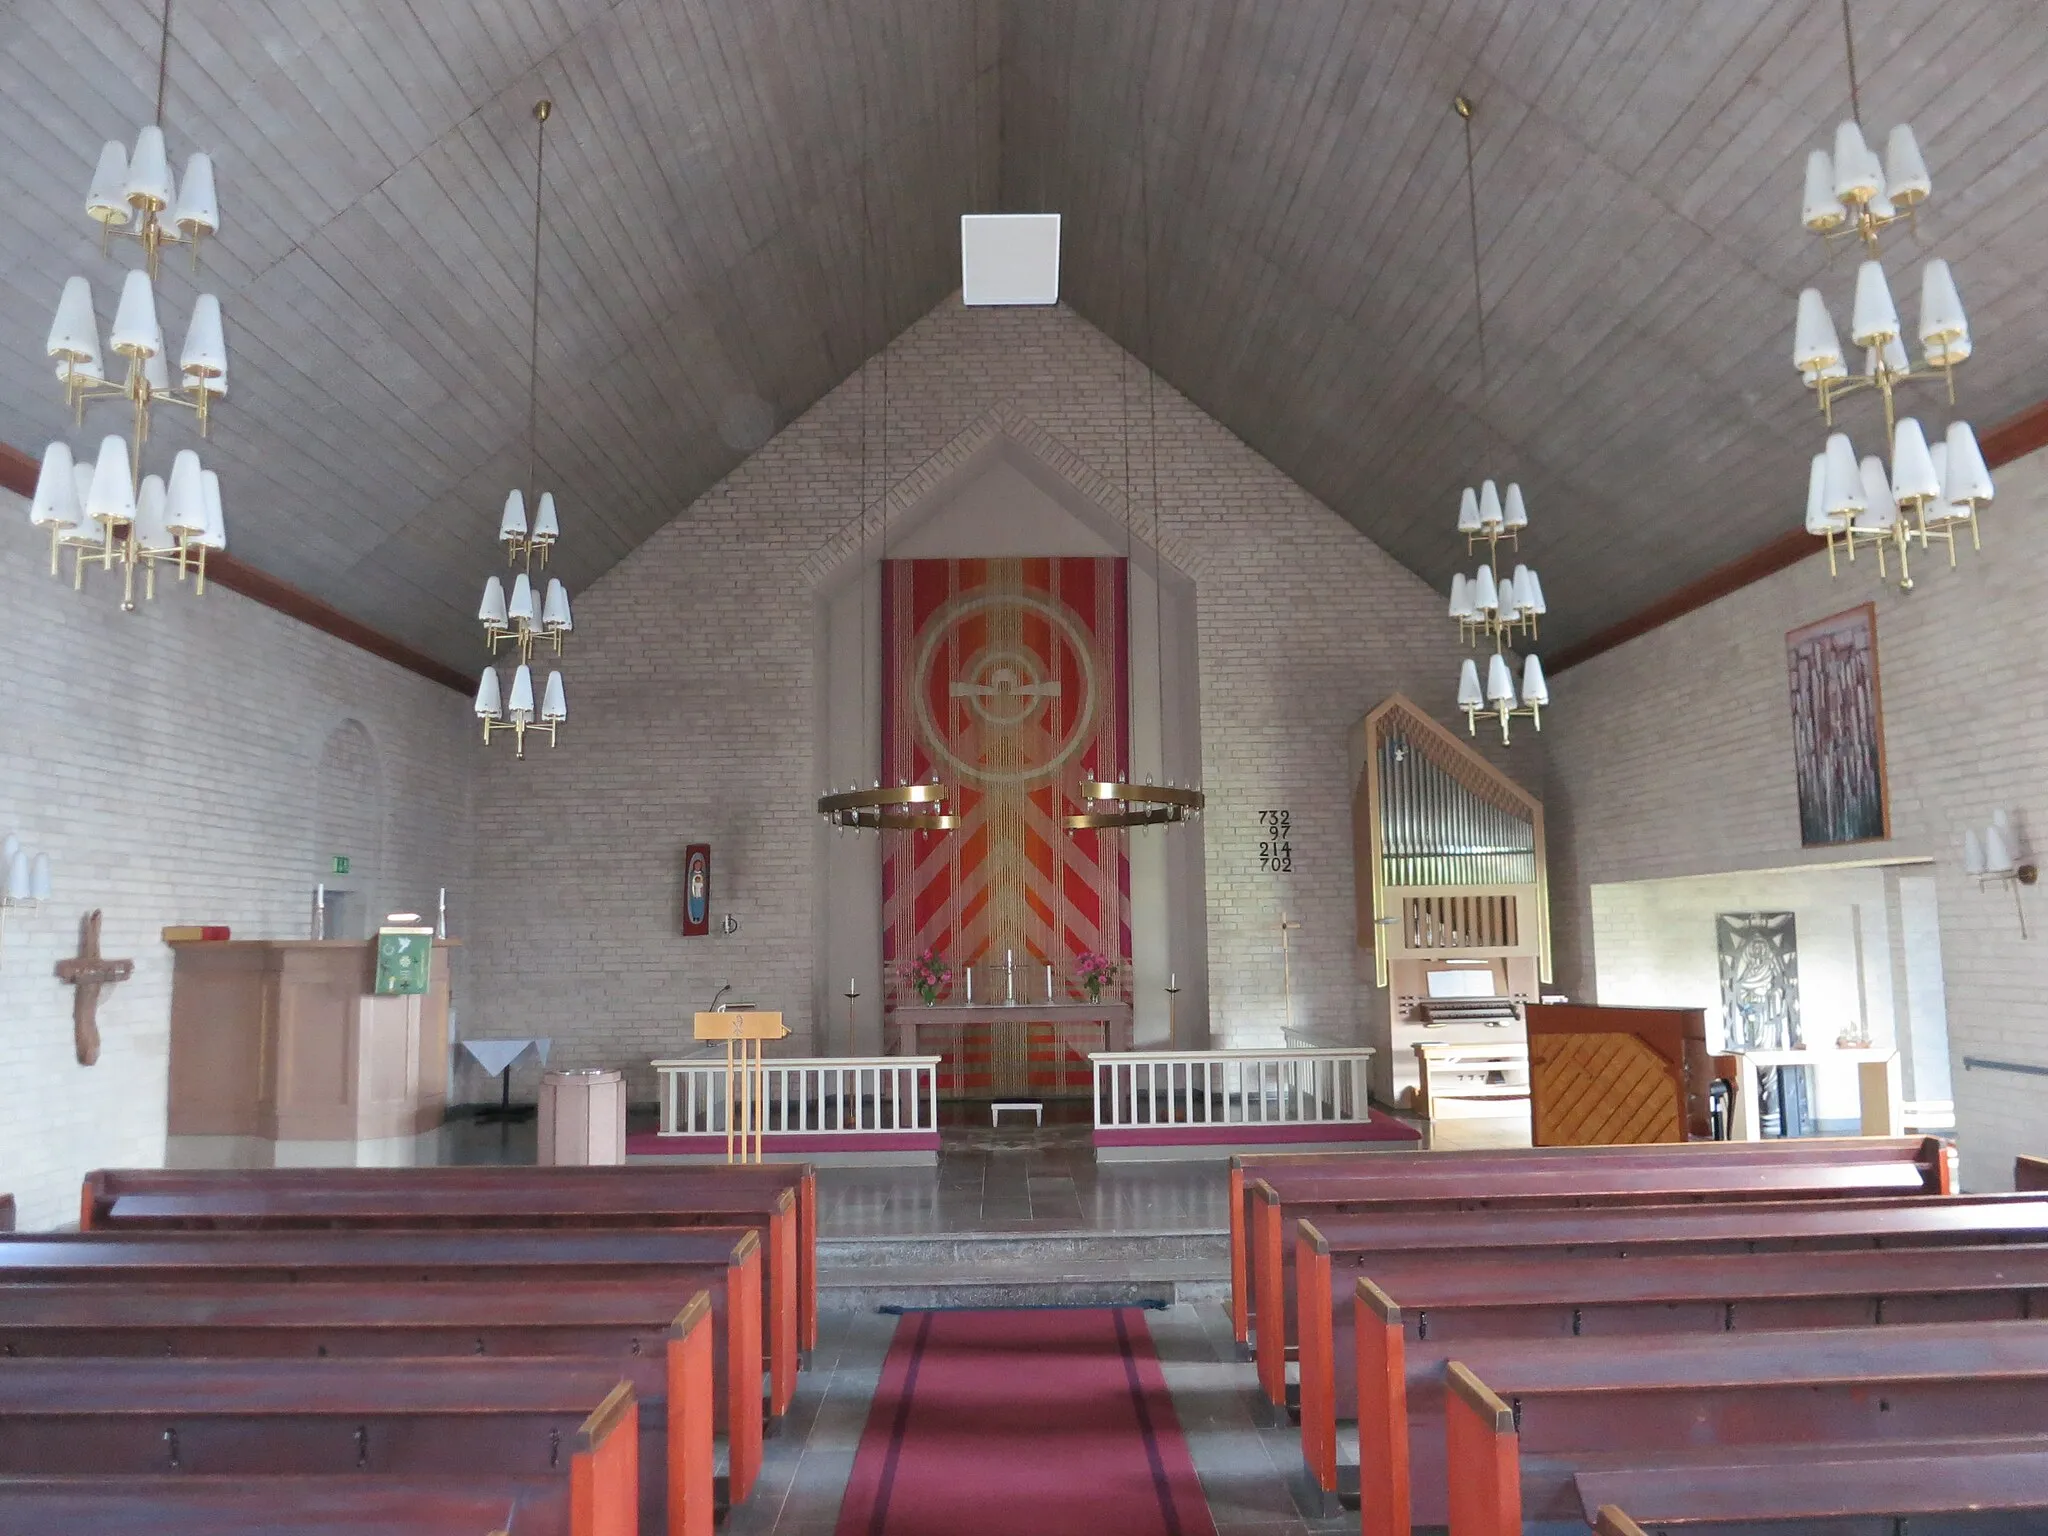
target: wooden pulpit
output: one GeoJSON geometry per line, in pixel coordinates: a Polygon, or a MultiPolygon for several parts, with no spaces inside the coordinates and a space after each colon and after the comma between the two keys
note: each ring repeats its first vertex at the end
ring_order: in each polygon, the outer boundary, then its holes
{"type": "Polygon", "coordinates": [[[725,1042],[726,1076],[726,1146],[728,1162],[762,1162],[761,1122],[763,1106],[760,1097],[766,1080],[762,1064],[762,1042],[785,1038],[789,1033],[781,1013],[755,1010],[699,1011],[694,1017],[694,1039],[725,1042]]]}

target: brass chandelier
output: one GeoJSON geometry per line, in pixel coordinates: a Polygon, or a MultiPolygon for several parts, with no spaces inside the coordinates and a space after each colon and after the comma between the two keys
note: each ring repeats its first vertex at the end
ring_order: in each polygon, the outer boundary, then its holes
{"type": "Polygon", "coordinates": [[[1889,130],[1883,160],[1869,147],[1863,132],[1848,0],[1841,0],[1852,115],[1836,128],[1832,152],[1817,148],[1808,156],[1801,216],[1803,226],[1827,243],[1854,242],[1864,253],[1856,274],[1849,340],[1863,350],[1862,369],[1853,372],[1822,294],[1815,286],[1801,290],[1796,311],[1794,362],[1831,428],[1838,399],[1869,391],[1881,398],[1889,463],[1876,453],[1859,457],[1848,433],[1834,430],[1810,463],[1805,528],[1826,542],[1831,574],[1839,574],[1838,552],[1853,562],[1861,549],[1876,553],[1880,579],[1890,578],[1889,557],[1896,556],[1900,588],[1912,589],[1910,548],[1942,542],[1954,567],[1958,534],[1967,527],[1972,547],[1979,547],[1978,512],[1993,499],[1993,482],[1969,423],[1955,419],[1932,437],[1917,417],[1899,415],[1897,392],[1908,384],[1939,383],[1955,405],[1954,371],[1974,350],[1967,319],[1948,262],[1936,256],[1922,266],[1917,330],[1922,356],[1914,363],[1881,260],[1881,233],[1903,222],[1917,229],[1917,208],[1932,195],[1932,180],[1911,127],[1901,122],[1889,130]]]}
{"type": "MultiPolygon", "coordinates": [[[[857,783],[843,792],[834,787],[818,797],[815,809],[828,825],[842,830],[936,832],[953,831],[959,818],[947,810],[948,788],[935,774],[932,782],[883,785],[878,776],[864,788],[857,783]]],[[[869,503],[867,367],[862,364],[860,396],[859,486],[856,499],[859,534],[858,579],[861,583],[861,720],[871,719],[867,609],[868,568],[865,555],[869,503]]],[[[888,470],[888,355],[886,341],[880,357],[883,458],[882,475],[881,560],[886,565],[888,470]]],[[[864,306],[869,300],[869,249],[874,240],[867,195],[867,177],[861,178],[862,245],[860,267],[860,301],[864,306]]],[[[865,122],[867,103],[863,87],[861,110],[865,122]]]]}
{"type": "MultiPolygon", "coordinates": [[[[1090,779],[1079,784],[1079,799],[1091,808],[1062,817],[1062,824],[1069,832],[1174,825],[1200,819],[1206,805],[1206,794],[1198,786],[1142,781],[1134,774],[1127,780],[1090,779]]],[[[1148,426],[1155,634],[1154,660],[1158,695],[1159,756],[1163,768],[1167,717],[1165,702],[1166,655],[1163,643],[1164,586],[1161,580],[1160,534],[1162,526],[1156,398],[1156,371],[1145,363],[1148,426]]],[[[1142,320],[1145,355],[1153,354],[1153,326],[1149,200],[1144,102],[1142,92],[1138,98],[1139,130],[1138,183],[1140,210],[1142,320]]],[[[1131,429],[1124,385],[1124,357],[1119,358],[1119,406],[1122,422],[1127,577],[1132,568],[1133,488],[1130,454],[1131,429]]]]}

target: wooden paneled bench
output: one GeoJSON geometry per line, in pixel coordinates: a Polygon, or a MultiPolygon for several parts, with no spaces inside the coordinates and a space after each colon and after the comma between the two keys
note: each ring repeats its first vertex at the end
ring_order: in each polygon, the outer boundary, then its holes
{"type": "Polygon", "coordinates": [[[350,1475],[229,1477],[183,1476],[40,1478],[0,1477],[0,1532],[57,1536],[569,1536],[569,1492],[562,1478],[369,1479],[350,1475]]]}
{"type": "Polygon", "coordinates": [[[98,1170],[85,1177],[81,1199],[80,1230],[93,1230],[112,1213],[113,1202],[122,1195],[200,1195],[230,1189],[278,1194],[313,1190],[376,1193],[428,1191],[466,1196],[509,1188],[555,1191],[554,1199],[596,1190],[583,1210],[578,1213],[589,1224],[625,1224],[632,1214],[691,1212],[723,1190],[789,1188],[796,1199],[798,1332],[803,1351],[817,1347],[817,1199],[814,1167],[801,1161],[718,1167],[631,1166],[623,1167],[519,1167],[473,1166],[390,1169],[98,1170]]]}
{"type": "Polygon", "coordinates": [[[713,1344],[723,1326],[723,1287],[691,1291],[689,1282],[598,1281],[551,1292],[520,1283],[402,1280],[350,1284],[205,1282],[108,1287],[93,1285],[0,1285],[0,1361],[39,1359],[415,1359],[422,1370],[438,1370],[443,1359],[555,1357],[603,1367],[633,1384],[640,1406],[641,1427],[656,1455],[642,1460],[654,1474],[668,1467],[670,1536],[708,1536],[715,1497],[713,1432],[730,1428],[726,1386],[713,1344]]]}
{"type": "Polygon", "coordinates": [[[759,1238],[752,1230],[697,1228],[666,1231],[437,1232],[81,1234],[0,1237],[0,1286],[25,1283],[134,1287],[191,1282],[276,1282],[362,1285],[383,1282],[499,1282],[526,1286],[537,1296],[562,1296],[584,1284],[611,1280],[667,1283],[677,1289],[722,1289],[723,1328],[713,1337],[714,1356],[723,1358],[731,1497],[736,1504],[750,1493],[760,1466],[762,1376],[759,1238]]]}
{"type": "MultiPolygon", "coordinates": [[[[1702,1252],[1884,1245],[1888,1231],[1900,1242],[2003,1241],[2038,1224],[2048,1211],[2038,1197],[2006,1195],[1687,1203],[1611,1204],[1572,1210],[1552,1207],[1497,1211],[1407,1211],[1390,1214],[1324,1213],[1313,1223],[1294,1222],[1293,1241],[1281,1242],[1281,1200],[1261,1181],[1252,1190],[1260,1208],[1254,1231],[1253,1289],[1263,1310],[1271,1297],[1275,1327],[1260,1327],[1256,1336],[1260,1386],[1272,1405],[1284,1404],[1286,1359],[1298,1346],[1297,1299],[1318,1290],[1296,1286],[1305,1224],[1314,1228],[1336,1264],[1371,1267],[1364,1256],[1464,1248],[1556,1250],[1590,1246],[1624,1250],[1631,1244],[1654,1245],[1668,1252],[1687,1244],[1702,1252]],[[1989,1224],[1983,1238],[1957,1238],[1975,1222],[1989,1224]],[[1896,1226],[1891,1218],[1917,1213],[1896,1226]]],[[[1329,1294],[1348,1297],[1348,1280],[1329,1294]]]]}
{"type": "Polygon", "coordinates": [[[267,1474],[333,1474],[473,1477],[486,1486],[507,1476],[560,1478],[567,1483],[571,1536],[631,1536],[642,1527],[639,1413],[632,1389],[615,1371],[575,1360],[445,1362],[430,1372],[405,1362],[168,1361],[10,1361],[0,1367],[0,1476],[203,1474],[261,1479],[267,1474]]]}
{"type": "MultiPolygon", "coordinates": [[[[1888,1443],[1909,1456],[1920,1442],[2048,1436],[2048,1325],[2032,1321],[1740,1334],[1712,1338],[1476,1343],[1448,1365],[1433,1389],[1444,1406],[1443,1463],[1426,1472],[1417,1456],[1411,1487],[1414,1524],[1448,1523],[1452,1536],[1521,1536],[1527,1522],[1582,1520],[1578,1478],[1609,1470],[1681,1472],[1691,1465],[1733,1465],[1758,1448],[1790,1459],[1801,1446],[1819,1463],[1836,1447],[1888,1443]]],[[[1390,1513],[1378,1524],[1368,1504],[1365,1532],[1405,1529],[1390,1513]]],[[[1411,1379],[1411,1393],[1432,1389],[1411,1379]]]]}
{"type": "MultiPolygon", "coordinates": [[[[1384,1211],[1462,1206],[1469,1209],[1568,1207],[1637,1203],[1654,1196],[1697,1198],[1710,1191],[1742,1187],[1737,1170],[1774,1170],[1777,1190],[1843,1190],[1878,1179],[1883,1189],[1931,1193],[1950,1194],[1956,1189],[1955,1151],[1935,1137],[1904,1138],[1803,1138],[1754,1143],[1694,1143],[1652,1146],[1499,1149],[1440,1153],[1332,1153],[1239,1155],[1232,1158],[1229,1179],[1233,1330],[1240,1346],[1247,1344],[1256,1310],[1253,1245],[1259,1211],[1255,1187],[1263,1181],[1285,1197],[1294,1184],[1338,1182],[1351,1191],[1352,1205],[1384,1211]],[[1865,1173],[1833,1179],[1797,1171],[1843,1166],[1863,1168],[1865,1173]]],[[[1752,1197],[1772,1179],[1751,1177],[1752,1197]]]]}
{"type": "Polygon", "coordinates": [[[700,1180],[686,1196],[683,1186],[639,1179],[629,1181],[484,1179],[466,1189],[397,1179],[388,1186],[330,1187],[313,1178],[302,1187],[262,1181],[183,1191],[127,1191],[103,1174],[89,1180],[80,1218],[94,1231],[302,1231],[502,1229],[650,1230],[731,1227],[755,1228],[762,1235],[764,1344],[769,1366],[769,1414],[779,1420],[793,1399],[801,1348],[797,1205],[794,1189],[763,1182],[700,1180]],[[660,1202],[651,1205],[646,1197],[658,1187],[660,1202]]]}
{"type": "Polygon", "coordinates": [[[1543,1258],[1499,1262],[1477,1255],[1393,1256],[1379,1260],[1337,1311],[1331,1348],[1303,1351],[1301,1397],[1303,1454],[1313,1483],[1328,1494],[1340,1487],[1335,1428],[1343,1420],[1361,1420],[1360,1501],[1389,1502],[1388,1469],[1407,1458],[1409,1445],[1441,1433],[1434,1420],[1416,1421],[1404,1405],[1409,1381],[1431,1378],[1470,1344],[1504,1339],[1603,1340],[1774,1330],[2018,1320],[2048,1316],[2048,1243],[1991,1250],[1923,1248],[1711,1257],[1543,1258]],[[1378,1458],[1363,1458],[1365,1443],[1392,1448],[1378,1458]]]}
{"type": "Polygon", "coordinates": [[[1604,1536],[1645,1536],[1643,1525],[1700,1532],[1765,1526],[1776,1536],[1840,1536],[1847,1521],[1884,1522],[1880,1529],[1895,1533],[1903,1522],[1947,1515],[1968,1517],[1971,1530],[2019,1533],[2048,1526],[2048,1439],[1998,1438],[1827,1447],[1741,1448],[1734,1460],[1580,1472],[1573,1478],[1585,1520],[1604,1536]],[[1624,1510],[1640,1511],[1640,1523],[1624,1510]]]}

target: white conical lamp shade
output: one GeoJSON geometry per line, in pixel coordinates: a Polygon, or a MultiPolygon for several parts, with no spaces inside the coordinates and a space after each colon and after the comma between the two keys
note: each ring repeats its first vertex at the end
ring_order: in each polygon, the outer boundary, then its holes
{"type": "Polygon", "coordinates": [[[2008,830],[1995,823],[1984,830],[1983,853],[1986,873],[1994,874],[2010,873],[2016,861],[2008,830]]]}
{"type": "Polygon", "coordinates": [[[493,574],[487,580],[478,614],[480,621],[493,628],[505,628],[508,622],[506,597],[501,579],[493,574]]]}
{"type": "Polygon", "coordinates": [[[176,453],[167,486],[166,525],[170,532],[193,538],[203,534],[206,526],[202,465],[195,451],[188,449],[176,453]]]}
{"type": "Polygon", "coordinates": [[[1477,533],[1481,527],[1477,496],[1474,490],[1468,487],[1461,494],[1457,525],[1458,532],[1469,534],[1477,533]]]}
{"type": "Polygon", "coordinates": [[[1538,574],[1532,569],[1518,569],[1516,580],[1517,589],[1527,610],[1540,616],[1547,613],[1547,604],[1538,574]]]}
{"type": "Polygon", "coordinates": [[[110,340],[114,350],[130,356],[153,356],[162,349],[161,330],[158,322],[152,286],[147,271],[136,269],[127,273],[110,340]]]}
{"type": "Polygon", "coordinates": [[[1931,352],[1946,348],[1954,341],[1968,339],[1968,322],[1948,262],[1940,257],[1929,259],[1922,269],[1919,334],[1924,346],[1931,352]]]}
{"type": "Polygon", "coordinates": [[[1489,704],[1513,708],[1515,704],[1515,691],[1512,671],[1505,657],[1497,652],[1489,660],[1486,691],[1489,704]]]}
{"type": "Polygon", "coordinates": [[[96,372],[100,357],[99,340],[89,281],[84,276],[75,274],[66,281],[46,344],[48,356],[80,363],[91,362],[96,372]]]}
{"type": "Polygon", "coordinates": [[[202,496],[207,526],[199,542],[209,549],[223,550],[228,546],[219,480],[216,471],[203,470],[201,476],[202,496]]]}
{"type": "Polygon", "coordinates": [[[1510,530],[1517,530],[1527,526],[1528,518],[1525,504],[1518,483],[1510,483],[1504,498],[1503,508],[1504,526],[1510,530]]]}
{"type": "Polygon", "coordinates": [[[75,527],[80,522],[81,512],[76,496],[75,462],[66,443],[59,441],[48,445],[42,460],[30,512],[31,523],[37,526],[75,527]]]}
{"type": "Polygon", "coordinates": [[[573,627],[570,605],[566,589],[560,580],[552,578],[547,583],[541,617],[543,628],[554,631],[571,631],[573,627]]]}
{"type": "Polygon", "coordinates": [[[542,723],[558,723],[566,719],[565,691],[561,671],[549,671],[543,694],[541,717],[542,723]]]}
{"type": "Polygon", "coordinates": [[[1837,525],[1837,520],[1829,515],[1825,497],[1827,470],[1827,455],[1822,453],[1814,455],[1811,461],[1805,518],[1806,532],[1823,537],[1837,525]]]}
{"type": "Polygon", "coordinates": [[[1475,574],[1472,590],[1472,599],[1475,610],[1485,613],[1497,611],[1499,604],[1498,588],[1490,568],[1481,566],[1475,574]]]}
{"type": "Polygon", "coordinates": [[[1838,228],[1846,221],[1847,213],[1835,191],[1833,165],[1826,150],[1813,150],[1808,156],[1802,210],[1802,222],[1805,228],[1815,233],[1828,233],[1838,228]]]}
{"type": "Polygon", "coordinates": [[[530,666],[522,664],[516,670],[508,701],[508,712],[513,720],[532,720],[534,712],[534,692],[530,666]]]}
{"type": "Polygon", "coordinates": [[[17,846],[7,860],[5,895],[9,901],[26,901],[30,899],[33,875],[29,855],[17,846]]]}
{"type": "Polygon", "coordinates": [[[1834,433],[1827,440],[1825,452],[1827,467],[1825,486],[1826,510],[1830,516],[1846,520],[1865,510],[1868,504],[1864,495],[1859,464],[1850,440],[1844,433],[1834,433]]]}
{"type": "Polygon", "coordinates": [[[1488,479],[1482,482],[1479,500],[1480,520],[1483,528],[1497,528],[1502,526],[1504,515],[1497,487],[1493,480],[1488,479]]]}
{"type": "Polygon", "coordinates": [[[1803,371],[1820,371],[1842,362],[1842,352],[1837,331],[1819,289],[1809,287],[1801,291],[1798,300],[1795,333],[1794,364],[1803,371]]]}
{"type": "Polygon", "coordinates": [[[212,234],[219,228],[219,213],[212,162],[209,155],[202,152],[189,156],[174,215],[175,223],[188,239],[196,232],[212,234]]]}
{"type": "Polygon", "coordinates": [[[1908,207],[1931,194],[1931,178],[1911,128],[1904,123],[1893,126],[1888,135],[1885,162],[1886,196],[1896,206],[1908,207]]]}
{"type": "Polygon", "coordinates": [[[136,504],[127,442],[119,436],[104,437],[95,468],[90,496],[85,509],[89,518],[102,523],[125,523],[133,520],[136,514],[136,504]]]}
{"type": "Polygon", "coordinates": [[[98,527],[92,523],[85,510],[89,506],[92,484],[96,471],[96,462],[84,462],[74,464],[74,503],[79,513],[79,524],[87,527],[94,538],[98,538],[98,527]]]}
{"type": "Polygon", "coordinates": [[[1837,127],[1833,160],[1835,194],[1841,202],[1860,204],[1881,196],[1884,190],[1881,171],[1876,157],[1869,149],[1858,124],[1852,120],[1845,120],[1837,127]]]}
{"type": "Polygon", "coordinates": [[[515,489],[508,494],[501,519],[499,535],[501,541],[526,538],[527,522],[523,492],[515,489]]]}
{"type": "Polygon", "coordinates": [[[1450,591],[1448,615],[1455,620],[1464,620],[1470,617],[1472,612],[1467,578],[1461,573],[1456,573],[1453,578],[1450,591]]]}
{"type": "Polygon", "coordinates": [[[214,294],[200,294],[195,302],[180,362],[181,369],[185,374],[206,377],[226,373],[227,359],[219,300],[214,294]]]}
{"type": "Polygon", "coordinates": [[[1523,704],[1548,705],[1549,699],[1546,680],[1538,657],[1532,654],[1524,659],[1521,695],[1523,704]]]}
{"type": "Polygon", "coordinates": [[[1857,527],[1867,530],[1889,529],[1896,525],[1897,509],[1883,462],[1874,455],[1866,455],[1860,462],[1859,473],[1866,508],[1857,516],[1857,527]]]}
{"type": "Polygon", "coordinates": [[[531,581],[523,571],[515,575],[506,611],[509,618],[514,621],[523,621],[531,626],[536,617],[535,601],[531,581]]]}
{"type": "Polygon", "coordinates": [[[1851,329],[1852,339],[1859,345],[1869,348],[1880,348],[1900,335],[1899,319],[1882,265],[1873,259],[1860,263],[1858,270],[1851,329]]]}
{"type": "Polygon", "coordinates": [[[1485,700],[1474,658],[1466,658],[1461,662],[1458,689],[1458,703],[1461,708],[1476,709],[1484,707],[1485,700]]]}
{"type": "Polygon", "coordinates": [[[91,183],[86,205],[88,215],[101,223],[118,226],[128,222],[134,212],[127,200],[128,160],[125,146],[118,141],[107,141],[102,148],[91,183]]]}
{"type": "Polygon", "coordinates": [[[1915,418],[1905,417],[1898,420],[1895,428],[1891,472],[1891,484],[1895,500],[1902,504],[1922,504],[1937,499],[1941,491],[1940,477],[1929,453],[1922,428],[1915,418]]]}
{"type": "Polygon", "coordinates": [[[160,476],[152,474],[144,476],[138,489],[135,531],[137,544],[146,552],[161,552],[175,550],[177,542],[166,523],[166,485],[160,476]]]}
{"type": "Polygon", "coordinates": [[[1954,503],[1986,503],[1994,499],[1993,483],[1973,431],[1967,422],[1958,421],[1950,423],[1946,439],[1946,468],[1945,487],[1948,500],[1954,503]]]}
{"type": "Polygon", "coordinates": [[[538,541],[551,542],[560,536],[554,497],[551,492],[542,492],[537,500],[533,525],[533,537],[538,541]]]}
{"type": "Polygon", "coordinates": [[[162,337],[158,336],[158,350],[141,359],[142,372],[152,391],[159,394],[168,392],[170,386],[167,362],[162,349],[162,337]]]}
{"type": "Polygon", "coordinates": [[[51,894],[51,862],[48,853],[37,853],[31,862],[30,900],[47,901],[51,894]]]}
{"type": "Polygon", "coordinates": [[[1976,829],[1967,829],[1963,836],[1963,861],[1966,874],[1980,877],[1986,873],[1986,857],[1981,836],[1976,829]]]}
{"type": "Polygon", "coordinates": [[[175,190],[168,160],[163,132],[159,126],[151,125],[141,129],[133,152],[129,159],[126,189],[129,202],[138,207],[149,204],[162,209],[174,201],[175,190]]]}
{"type": "Polygon", "coordinates": [[[1520,612],[1519,596],[1512,576],[1500,578],[1497,588],[1497,604],[1500,617],[1505,621],[1512,621],[1520,612]]]}
{"type": "Polygon", "coordinates": [[[495,720],[502,718],[502,702],[500,682],[495,668],[488,667],[483,670],[474,703],[474,712],[480,718],[495,720]]]}

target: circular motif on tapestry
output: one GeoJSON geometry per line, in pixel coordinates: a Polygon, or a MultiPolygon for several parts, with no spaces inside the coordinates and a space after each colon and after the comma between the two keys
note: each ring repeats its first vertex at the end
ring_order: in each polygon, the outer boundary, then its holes
{"type": "Polygon", "coordinates": [[[985,593],[964,598],[931,619],[920,644],[912,673],[917,722],[928,749],[948,772],[986,783],[1020,783],[1047,777],[1069,761],[1090,742],[1100,705],[1100,687],[1089,635],[1073,611],[1043,594],[985,593]],[[955,752],[933,711],[935,690],[951,703],[957,696],[988,730],[1025,733],[1045,743],[1046,750],[1013,768],[966,761],[955,752]],[[1013,605],[1050,626],[1054,656],[1049,676],[1046,659],[1011,646],[976,645],[961,664],[958,678],[938,675],[965,624],[996,607],[1013,605]],[[1064,691],[1069,687],[1080,688],[1078,707],[1069,707],[1064,691]],[[1042,715],[1050,717],[1050,729],[1030,730],[1042,715]]]}

